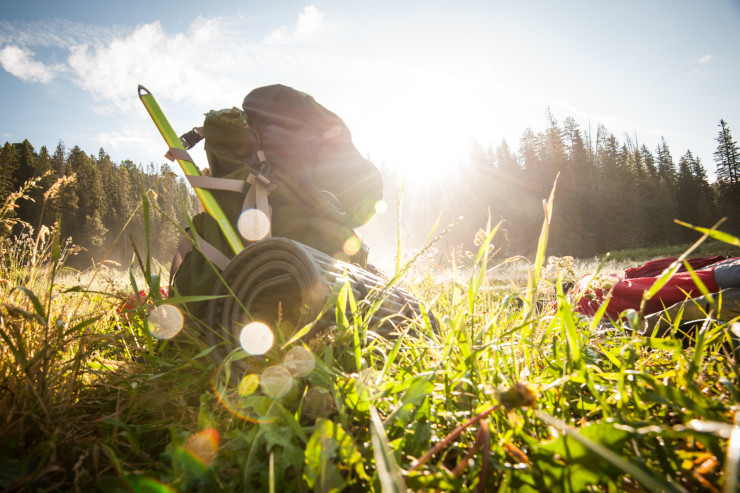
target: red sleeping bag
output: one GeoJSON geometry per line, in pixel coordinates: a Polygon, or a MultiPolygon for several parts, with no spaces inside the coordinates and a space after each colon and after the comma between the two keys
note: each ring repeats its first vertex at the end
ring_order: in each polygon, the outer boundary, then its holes
{"type": "MultiPolygon", "coordinates": [[[[601,275],[594,283],[594,276],[590,274],[583,277],[575,284],[572,292],[575,297],[581,296],[576,306],[576,312],[586,315],[593,316],[606,299],[611,286],[614,286],[605,316],[613,320],[619,319],[622,312],[628,309],[639,310],[645,291],[651,288],[658,278],[677,258],[673,257],[650,261],[640,267],[627,269],[623,275],[601,275]]],[[[725,288],[740,287],[740,258],[727,258],[723,256],[696,258],[687,260],[696,275],[711,293],[725,288]]],[[[702,295],[690,273],[683,264],[672,277],[645,305],[644,315],[658,312],[674,304],[702,295]]]]}

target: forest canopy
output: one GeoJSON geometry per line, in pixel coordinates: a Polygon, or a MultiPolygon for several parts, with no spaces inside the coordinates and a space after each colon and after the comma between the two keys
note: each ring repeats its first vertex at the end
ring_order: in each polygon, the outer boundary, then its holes
{"type": "MultiPolygon", "coordinates": [[[[416,239],[425,237],[442,209],[441,226],[451,223],[461,216],[465,219],[444,238],[450,248],[460,244],[474,251],[473,241],[478,228],[484,227],[489,216],[493,224],[503,219],[502,229],[493,240],[505,255],[527,255],[536,247],[543,219],[543,200],[547,199],[557,178],[557,182],[548,250],[549,255],[568,255],[583,258],[618,250],[680,244],[697,240],[698,233],[674,223],[674,219],[709,228],[723,217],[727,218],[720,229],[737,235],[740,231],[740,178],[738,167],[740,152],[726,122],[720,120],[714,159],[716,180],[710,183],[706,166],[688,149],[676,159],[665,139],[653,145],[628,137],[622,142],[601,124],[594,134],[582,130],[573,118],[565,118],[561,125],[548,110],[544,131],[536,132],[530,128],[524,131],[515,150],[505,141],[486,148],[474,142],[464,164],[439,182],[425,185],[422,190],[407,183],[402,218],[416,239]]],[[[395,190],[386,190],[386,200],[393,200],[395,190]]]]}
{"type": "MultiPolygon", "coordinates": [[[[524,130],[515,150],[505,141],[486,148],[475,142],[466,159],[443,179],[434,182],[423,180],[405,185],[402,222],[408,244],[420,244],[438,217],[442,226],[464,217],[443,239],[450,249],[460,245],[472,251],[475,233],[488,222],[504,221],[495,245],[504,255],[527,255],[536,245],[543,214],[542,201],[548,197],[557,177],[557,184],[548,255],[569,255],[584,258],[615,250],[677,244],[695,240],[696,233],[673,223],[675,219],[707,227],[726,217],[721,229],[736,235],[740,233],[740,151],[725,120],[719,121],[713,162],[716,180],[710,182],[705,164],[689,150],[675,159],[665,139],[653,145],[628,137],[622,142],[600,124],[594,133],[583,131],[572,117],[565,118],[562,124],[547,110],[545,130],[536,132],[530,128],[524,130]]],[[[22,201],[15,214],[34,228],[59,222],[62,236],[87,249],[78,259],[77,264],[106,259],[129,263],[134,247],[145,248],[145,222],[140,209],[144,192],[158,211],[149,215],[150,246],[153,256],[167,263],[181,236],[178,229],[187,226],[186,214],[192,216],[198,209],[197,199],[189,185],[166,164],[137,165],[128,159],[115,164],[102,148],[97,155],[89,155],[75,145],[69,152],[61,141],[51,155],[45,146],[36,151],[28,140],[18,143],[6,142],[0,151],[0,202],[16,191],[29,179],[44,176],[28,200],[22,201]],[[44,205],[44,191],[62,177],[68,178],[54,202],[44,205]]],[[[370,239],[395,233],[399,180],[394,170],[382,167],[385,184],[385,198],[390,211],[368,227],[370,239]]]]}
{"type": "MultiPolygon", "coordinates": [[[[127,159],[116,165],[102,148],[97,156],[85,154],[77,145],[67,152],[63,143],[59,143],[52,155],[44,146],[37,153],[27,139],[20,143],[5,143],[0,152],[0,203],[32,178],[42,177],[28,194],[31,199],[19,201],[19,207],[15,212],[20,219],[34,228],[50,227],[58,221],[62,238],[70,238],[74,244],[85,249],[70,261],[77,266],[86,266],[91,261],[112,260],[127,265],[131,260],[135,247],[146,255],[145,220],[141,210],[142,194],[146,192],[153,209],[159,209],[162,213],[150,213],[149,218],[149,240],[152,256],[162,261],[168,261],[179,241],[179,229],[187,226],[186,213],[191,215],[198,211],[197,198],[183,178],[175,174],[168,164],[150,164],[145,168],[127,159]],[[61,178],[67,178],[60,185],[54,200],[44,200],[44,193],[61,178]]],[[[23,230],[16,226],[15,234],[23,234],[23,230]]]]}

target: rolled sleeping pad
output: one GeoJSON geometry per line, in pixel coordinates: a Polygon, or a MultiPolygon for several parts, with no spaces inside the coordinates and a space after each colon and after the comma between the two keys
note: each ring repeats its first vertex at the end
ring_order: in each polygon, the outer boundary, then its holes
{"type": "Polygon", "coordinates": [[[670,335],[676,321],[680,318],[681,324],[689,327],[702,324],[709,318],[718,323],[726,323],[740,317],[740,288],[729,288],[710,294],[715,302],[714,307],[707,296],[692,298],[675,304],[661,311],[646,316],[644,326],[640,334],[646,337],[666,337],[670,335]]]}
{"type": "MultiPolygon", "coordinates": [[[[259,321],[269,326],[275,335],[275,347],[281,339],[275,332],[279,326],[283,340],[287,340],[296,332],[317,319],[329,298],[335,283],[348,281],[357,304],[364,300],[373,301],[379,297],[383,300],[372,317],[368,328],[383,336],[391,336],[398,330],[398,325],[420,314],[419,302],[401,288],[391,288],[386,292],[382,292],[387,281],[359,267],[337,260],[317,250],[287,238],[273,237],[251,244],[234,257],[223,272],[224,283],[218,282],[212,294],[223,297],[210,301],[205,322],[210,329],[207,333],[208,344],[216,347],[211,354],[220,363],[233,348],[238,346],[241,329],[250,322],[259,321]]],[[[311,336],[335,323],[335,311],[331,308],[302,340],[309,340],[311,336]]]]}

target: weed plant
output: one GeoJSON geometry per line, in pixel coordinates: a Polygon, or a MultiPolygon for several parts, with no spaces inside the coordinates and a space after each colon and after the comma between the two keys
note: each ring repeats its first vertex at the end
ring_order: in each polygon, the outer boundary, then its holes
{"type": "MultiPolygon", "coordinates": [[[[203,333],[187,325],[172,339],[157,339],[152,313],[177,301],[160,296],[161,276],[144,251],[133,264],[127,291],[101,281],[105,271],[95,267],[85,276],[59,281],[65,255],[57,230],[35,232],[31,244],[2,239],[0,331],[0,491],[386,491],[737,491],[740,454],[739,384],[732,332],[738,325],[708,320],[687,347],[672,334],[664,338],[641,338],[629,327],[579,316],[562,288],[563,266],[547,271],[546,249],[552,200],[550,196],[536,253],[519,281],[507,284],[492,276],[490,245],[497,228],[487,228],[470,269],[454,266],[441,278],[400,262],[389,284],[405,284],[430,310],[398,327],[398,338],[383,339],[368,326],[373,306],[353,299],[350,289],[340,289],[332,300],[336,326],[312,340],[287,342],[271,353],[267,366],[287,368],[293,376],[280,392],[269,391],[267,369],[213,361],[203,333]],[[290,350],[305,346],[313,357],[307,373],[299,370],[290,350]]],[[[736,250],[738,239],[704,230],[736,250]]],[[[251,359],[238,347],[230,355],[232,363],[251,359]]],[[[9,221],[11,205],[6,202],[0,221],[9,221]]],[[[143,194],[143,214],[153,213],[143,194]]]]}

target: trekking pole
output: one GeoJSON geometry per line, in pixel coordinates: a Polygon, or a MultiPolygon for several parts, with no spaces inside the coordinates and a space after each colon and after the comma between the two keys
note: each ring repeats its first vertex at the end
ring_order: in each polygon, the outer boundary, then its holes
{"type": "MultiPolygon", "coordinates": [[[[219,204],[209,190],[194,187],[195,192],[204,208],[217,222],[234,253],[238,254],[244,249],[244,245],[219,204]]],[[[182,150],[183,153],[187,153],[182,143],[166,118],[151,92],[139,84],[138,89],[139,97],[169,148],[182,150]]],[[[177,161],[185,174],[191,176],[200,176],[200,172],[192,161],[178,157],[177,161]]]]}

